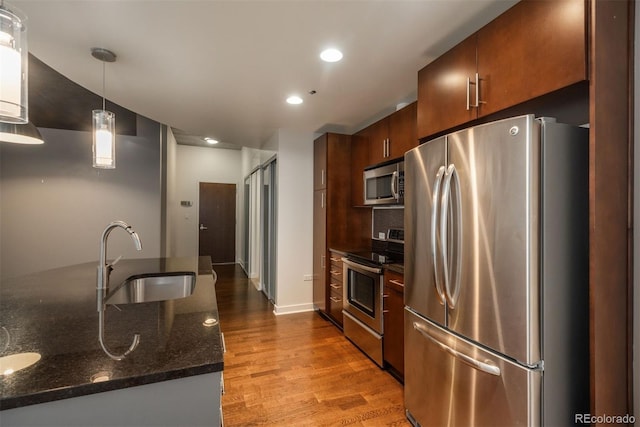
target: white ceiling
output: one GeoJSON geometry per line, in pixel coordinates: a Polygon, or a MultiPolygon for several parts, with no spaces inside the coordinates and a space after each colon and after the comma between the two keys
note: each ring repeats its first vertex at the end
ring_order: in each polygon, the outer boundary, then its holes
{"type": "Polygon", "coordinates": [[[102,96],[102,63],[90,55],[90,47],[104,47],[117,53],[117,61],[106,65],[106,97],[119,105],[180,130],[185,135],[214,137],[224,143],[259,148],[279,128],[352,133],[395,109],[397,103],[416,100],[418,70],[514,4],[515,0],[329,1],[247,1],[131,0],[112,1],[13,0],[9,3],[27,14],[29,51],[61,74],[102,96]],[[324,63],[319,58],[320,50],[331,46],[343,50],[344,59],[337,63],[324,63]],[[284,99],[292,94],[300,95],[305,103],[295,106],[288,105],[284,99]]]}

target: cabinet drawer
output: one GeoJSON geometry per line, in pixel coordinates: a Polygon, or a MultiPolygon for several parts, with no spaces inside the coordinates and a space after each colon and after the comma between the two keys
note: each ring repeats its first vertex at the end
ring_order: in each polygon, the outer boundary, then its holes
{"type": "MultiPolygon", "coordinates": [[[[343,298],[342,287],[340,284],[340,288],[336,290],[332,287],[330,293],[328,302],[329,310],[329,314],[333,320],[341,326],[343,325],[343,317],[342,313],[343,305],[343,298]]],[[[332,286],[335,285],[332,282],[332,286]]]]}
{"type": "Polygon", "coordinates": [[[329,273],[330,283],[336,283],[341,284],[343,280],[343,263],[341,259],[341,255],[334,252],[330,252],[330,264],[329,273]]]}

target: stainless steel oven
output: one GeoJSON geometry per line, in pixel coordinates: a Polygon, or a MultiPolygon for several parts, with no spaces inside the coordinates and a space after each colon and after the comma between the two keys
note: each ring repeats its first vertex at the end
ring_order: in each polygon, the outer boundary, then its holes
{"type": "Polygon", "coordinates": [[[383,280],[383,271],[381,267],[365,265],[348,258],[342,258],[343,264],[343,291],[344,295],[343,302],[343,325],[345,336],[349,339],[381,367],[383,366],[382,344],[383,326],[383,308],[382,304],[383,280]]]}

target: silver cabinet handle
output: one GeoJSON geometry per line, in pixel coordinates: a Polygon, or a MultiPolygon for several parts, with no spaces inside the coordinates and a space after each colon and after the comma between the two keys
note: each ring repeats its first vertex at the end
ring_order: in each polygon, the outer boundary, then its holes
{"type": "Polygon", "coordinates": [[[226,344],[224,336],[224,333],[221,332],[221,338],[223,349],[223,353],[225,353],[227,352],[226,348],[226,344]]]}
{"type": "Polygon", "coordinates": [[[413,326],[415,330],[435,344],[444,351],[468,365],[476,369],[494,376],[500,376],[501,372],[500,368],[492,364],[475,359],[448,346],[434,337],[418,323],[414,321],[413,326]]]}
{"type": "Polygon", "coordinates": [[[207,227],[202,224],[200,224],[199,229],[202,230],[206,230],[209,228],[207,227]]]}
{"type": "Polygon", "coordinates": [[[335,303],[341,302],[342,300],[336,297],[331,296],[330,299],[332,301],[335,303]]]}
{"type": "Polygon", "coordinates": [[[479,76],[479,75],[476,71],[475,76],[476,79],[475,84],[475,108],[479,108],[480,104],[479,95],[479,85],[480,87],[479,81],[480,83],[479,76]]]}
{"type": "Polygon", "coordinates": [[[404,283],[401,282],[397,280],[392,279],[390,280],[389,281],[389,282],[399,286],[404,286],[404,283]]]}
{"type": "Polygon", "coordinates": [[[478,73],[476,71],[475,75],[476,81],[475,85],[476,99],[475,98],[476,103],[475,107],[478,108],[480,107],[480,104],[486,104],[486,102],[480,100],[480,82],[481,80],[478,73]]]}
{"type": "Polygon", "coordinates": [[[336,290],[341,288],[342,286],[337,284],[331,283],[330,286],[331,288],[336,289],[336,290]]]}
{"type": "Polygon", "coordinates": [[[324,185],[325,183],[325,171],[323,168],[321,171],[321,184],[324,185]]]}
{"type": "Polygon", "coordinates": [[[324,190],[321,194],[321,208],[324,208],[325,206],[325,195],[324,190]]]}
{"type": "Polygon", "coordinates": [[[480,100],[480,93],[479,95],[480,87],[480,80],[479,73],[475,72],[475,82],[471,81],[469,77],[467,77],[466,82],[467,88],[466,86],[467,91],[466,95],[466,110],[470,110],[471,107],[475,108],[479,108],[481,104],[485,104],[486,102],[480,100]],[[470,105],[470,97],[471,85],[475,85],[475,105],[470,105]]]}
{"type": "MultiPolygon", "coordinates": [[[[443,289],[439,274],[438,257],[438,236],[439,238],[438,229],[438,208],[440,200],[440,190],[443,177],[445,173],[445,167],[441,166],[437,172],[432,201],[431,230],[431,248],[434,270],[434,274],[436,290],[442,304],[446,303],[443,289]]],[[[442,239],[447,236],[440,236],[440,239],[442,239]]]]}

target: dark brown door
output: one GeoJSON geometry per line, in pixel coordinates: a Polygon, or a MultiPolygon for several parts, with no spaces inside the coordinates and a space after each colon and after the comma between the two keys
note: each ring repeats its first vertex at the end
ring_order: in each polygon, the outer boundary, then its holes
{"type": "Polygon", "coordinates": [[[210,256],[213,263],[235,263],[235,253],[236,203],[236,184],[200,183],[199,192],[199,256],[210,256]]]}

